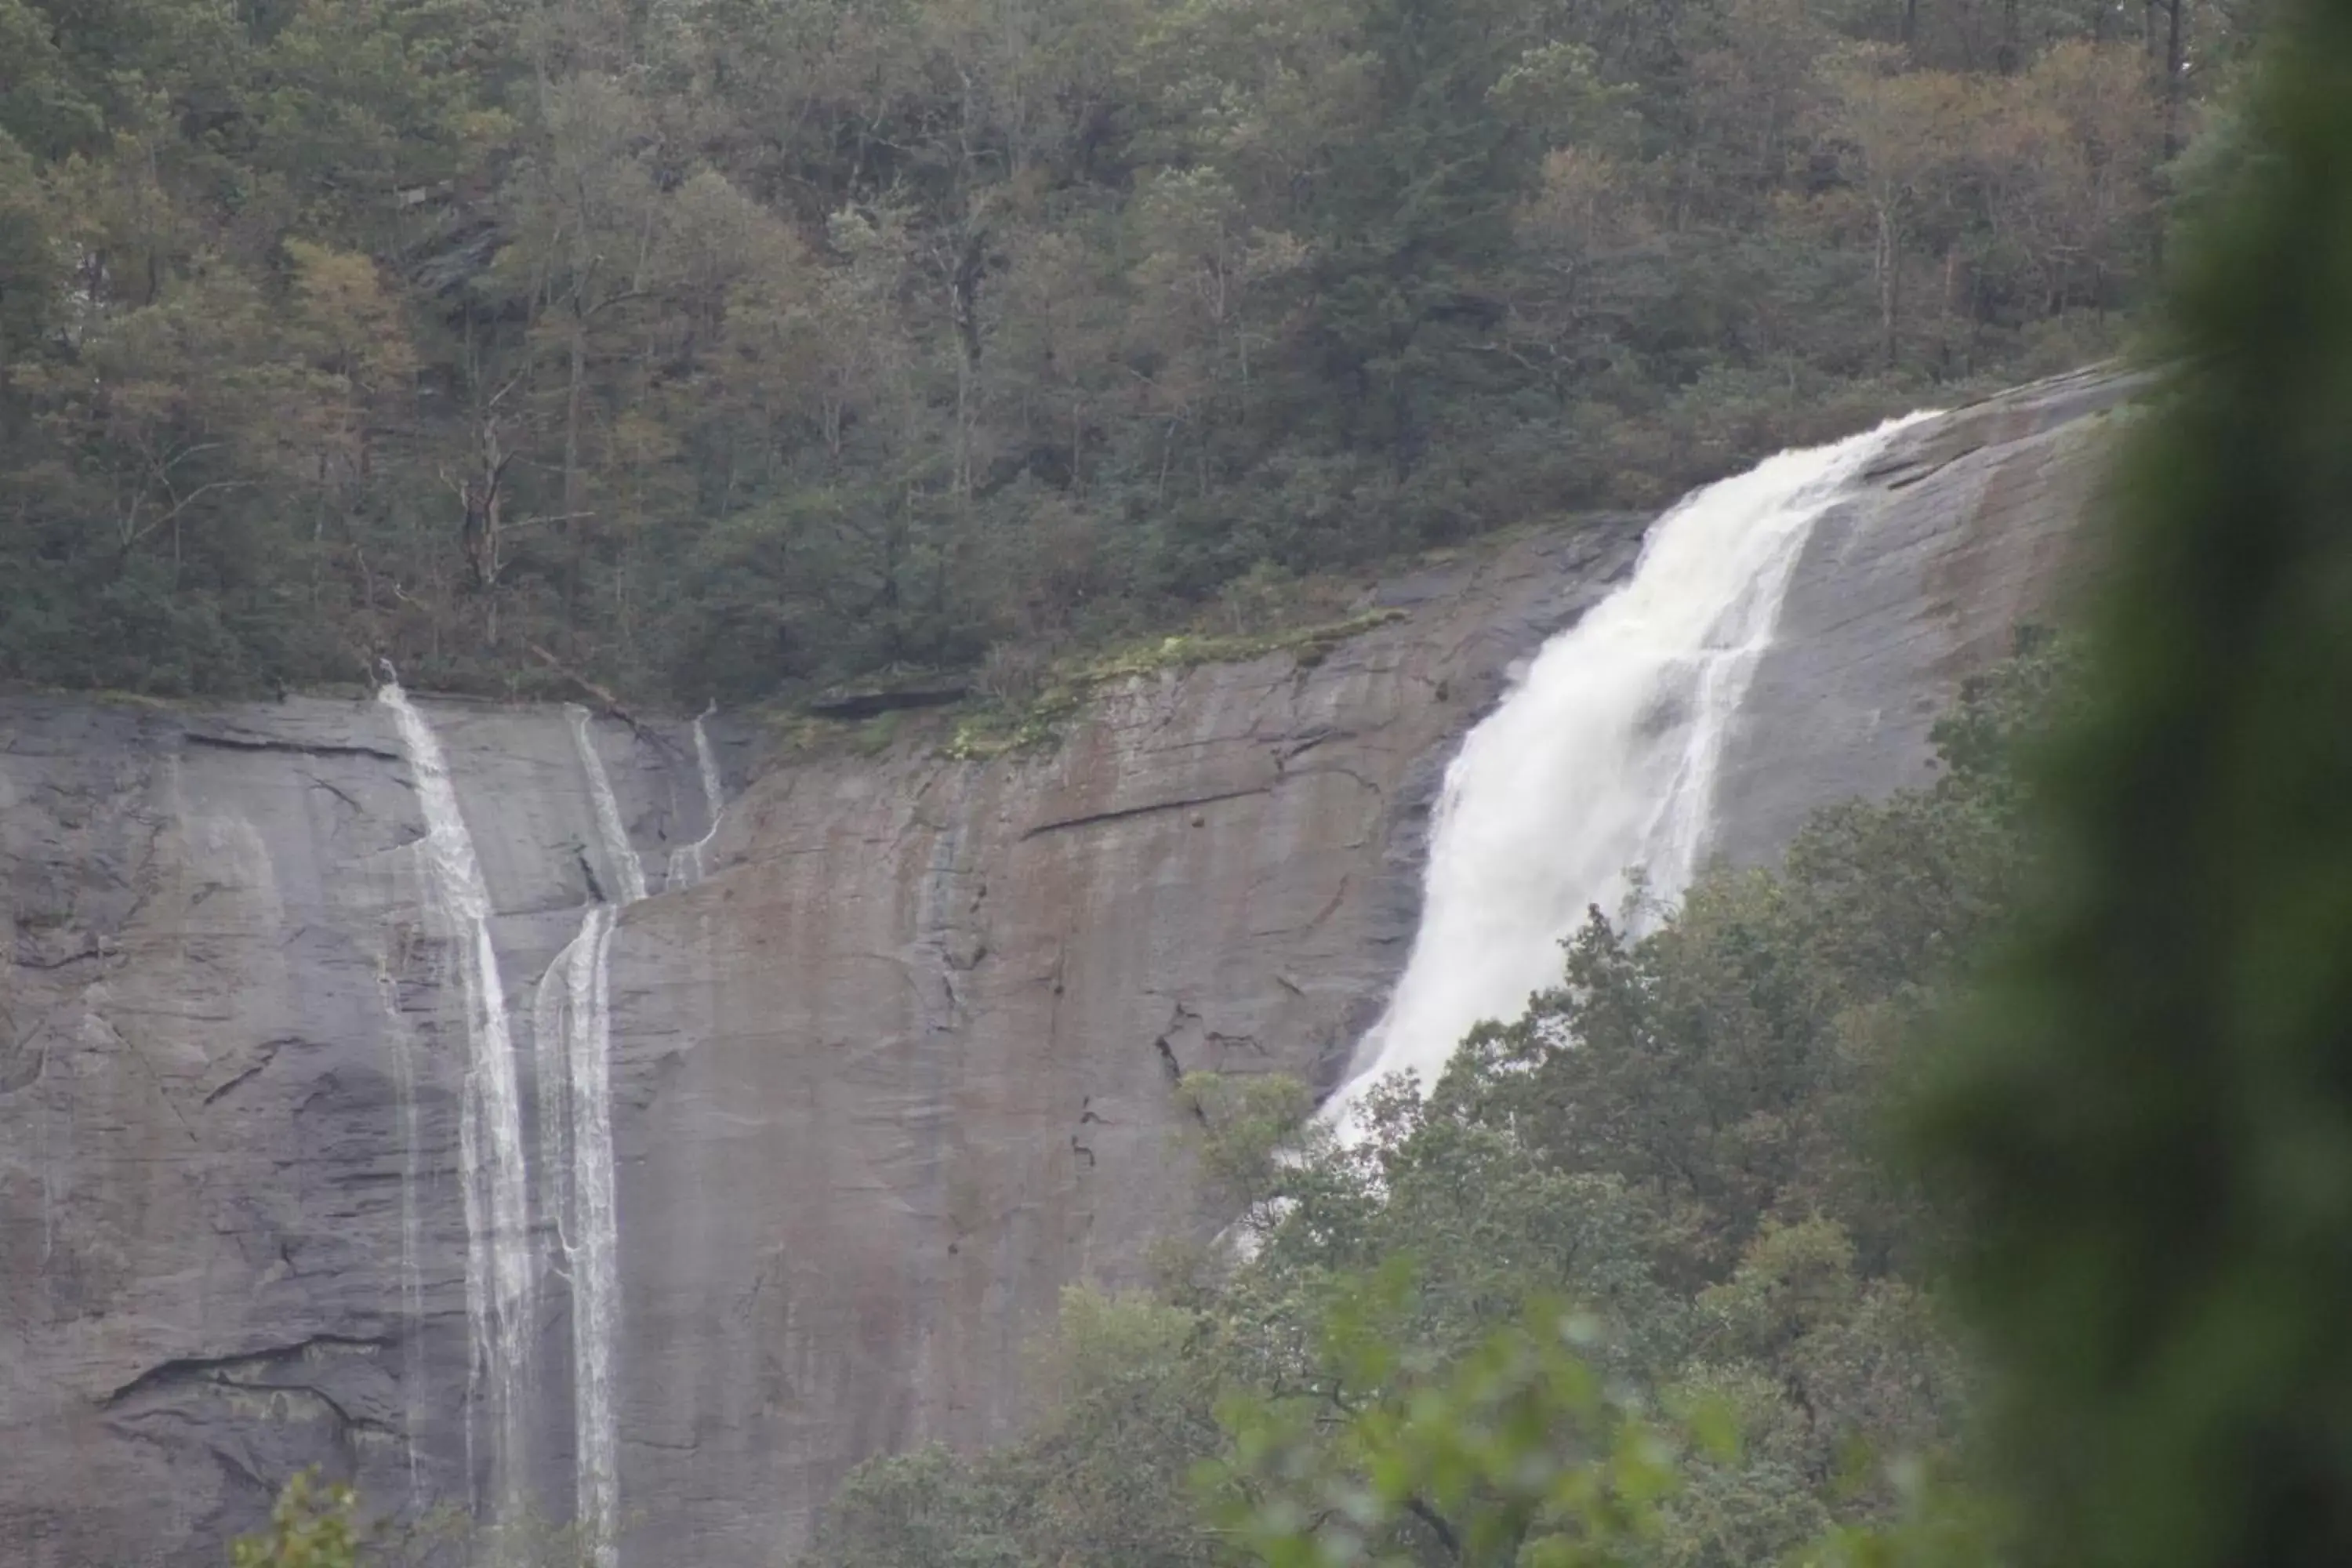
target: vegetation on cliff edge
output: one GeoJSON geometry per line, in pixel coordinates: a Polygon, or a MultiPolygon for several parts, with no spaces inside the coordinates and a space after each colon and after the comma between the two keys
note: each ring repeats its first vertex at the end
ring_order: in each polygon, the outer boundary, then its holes
{"type": "Polygon", "coordinates": [[[1183,623],[1220,595],[1598,505],[1647,507],[1786,441],[1844,433],[1883,411],[2095,358],[2146,290],[2169,181],[2226,161],[2226,147],[2177,162],[2248,33],[2241,0],[591,0],[552,8],[508,0],[0,0],[0,679],[174,694],[368,679],[384,654],[418,685],[519,694],[588,680],[682,705],[809,690],[889,668],[977,668],[992,648],[1109,644],[1183,623]]]}

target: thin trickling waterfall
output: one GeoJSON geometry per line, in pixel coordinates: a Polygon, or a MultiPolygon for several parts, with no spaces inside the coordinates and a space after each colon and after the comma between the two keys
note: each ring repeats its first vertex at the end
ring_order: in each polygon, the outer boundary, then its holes
{"type": "Polygon", "coordinates": [[[698,773],[706,805],[706,831],[698,840],[672,851],[667,868],[666,889],[677,889],[693,886],[708,874],[707,850],[717,833],[725,805],[723,785],[717,760],[706,729],[707,712],[695,718],[692,729],[698,773]]]}
{"type": "MultiPolygon", "coordinates": [[[[557,1228],[559,1268],[562,1266],[565,1216],[572,1178],[567,1023],[569,966],[587,928],[556,954],[534,989],[532,1004],[533,1065],[536,1088],[537,1204],[540,1214],[557,1228]]],[[[591,905],[591,919],[606,906],[591,905]]]]}
{"type": "MultiPolygon", "coordinates": [[[[533,1008],[543,1179],[563,1268],[571,1283],[574,1359],[575,1520],[601,1568],[613,1568],[617,1562],[618,1481],[613,1362],[619,1322],[618,1239],[609,1089],[609,956],[616,922],[614,907],[598,902],[586,910],[582,929],[541,980],[533,1008]]],[[[646,880],[583,709],[567,710],[605,853],[625,905],[646,897],[646,880]]]]}
{"type": "Polygon", "coordinates": [[[433,729],[394,680],[385,683],[378,699],[392,713],[417,789],[428,833],[420,847],[430,910],[440,921],[457,962],[468,1051],[459,1130],[460,1178],[467,1241],[467,1294],[472,1344],[469,1381],[476,1402],[487,1396],[493,1415],[500,1510],[509,1517],[518,1510],[524,1474],[525,1394],[533,1279],[525,1151],[517,1071],[508,1022],[506,998],[489,930],[490,900],[473,842],[460,811],[446,761],[433,729]]]}
{"type": "Polygon", "coordinates": [[[692,734],[697,755],[698,775],[705,796],[709,831],[715,832],[725,805],[723,784],[714,749],[709,738],[706,721],[709,713],[697,715],[692,726],[692,734]]]}
{"type": "Polygon", "coordinates": [[[1832,447],[1780,454],[1744,474],[1696,491],[1654,526],[1632,580],[1542,650],[1498,709],[1472,731],[1448,770],[1431,838],[1420,931],[1387,1011],[1359,1047],[1357,1074],[1327,1112],[1343,1126],[1362,1092],[1381,1077],[1409,1068],[1431,1087],[1467,1030],[1483,1019],[1517,1016],[1532,994],[1559,981],[1562,941],[1596,904],[1614,916],[1633,888],[1626,872],[1639,868],[1651,898],[1672,900],[1685,889],[1702,852],[1722,750],[1760,654],[1769,642],[1793,565],[1812,525],[1906,419],[1832,447]]]}
{"type": "Polygon", "coordinates": [[[612,905],[592,906],[580,931],[541,980],[535,1015],[541,1034],[541,1068],[559,1087],[541,1102],[551,1119],[542,1125],[542,1150],[549,1167],[562,1173],[553,1210],[562,1266],[570,1281],[572,1303],[576,1521],[604,1568],[615,1563],[618,1512],[617,1433],[613,1394],[613,1353],[618,1325],[617,1225],[609,1096],[609,955],[616,917],[612,905]]]}
{"type": "Polygon", "coordinates": [[[577,705],[567,705],[565,710],[580,760],[590,787],[592,801],[606,858],[618,883],[621,902],[625,904],[643,900],[648,891],[641,862],[628,837],[609,777],[593,743],[588,710],[577,705]]]}
{"type": "Polygon", "coordinates": [[[380,998],[385,1012],[394,1074],[397,1131],[402,1150],[401,1189],[400,1299],[404,1321],[404,1436],[411,1510],[422,1513],[426,1502],[418,1453],[418,1435],[425,1424],[424,1302],[416,1051],[407,1020],[401,1009],[397,984],[389,954],[380,958],[377,975],[380,998]]]}

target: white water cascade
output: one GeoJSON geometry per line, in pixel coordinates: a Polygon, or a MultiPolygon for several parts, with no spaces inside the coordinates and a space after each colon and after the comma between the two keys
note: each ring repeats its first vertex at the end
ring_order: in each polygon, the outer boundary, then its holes
{"type": "Polygon", "coordinates": [[[440,921],[457,962],[468,1051],[459,1127],[460,1183],[467,1241],[467,1295],[471,1339],[470,1398],[488,1400],[493,1416],[501,1512],[511,1517],[522,1499],[527,1377],[533,1287],[529,1191],[517,1068],[508,1021],[506,997],[489,929],[490,900],[471,835],[460,812],[446,756],[430,725],[394,679],[379,689],[379,700],[391,710],[418,793],[428,833],[419,846],[430,912],[440,921]]]}
{"type": "MultiPolygon", "coordinates": [[[[617,919],[614,905],[592,903],[577,935],[551,965],[533,997],[534,1047],[538,1077],[543,1202],[556,1226],[559,1265],[570,1280],[572,1307],[575,1523],[600,1568],[617,1563],[618,1477],[613,1363],[619,1316],[618,1237],[609,1087],[610,1030],[609,955],[617,919]]],[[[566,711],[593,804],[605,861],[620,889],[622,906],[645,899],[647,884],[583,709],[572,705],[566,711]]]]}
{"type": "Polygon", "coordinates": [[[418,1436],[425,1423],[425,1342],[419,1329],[424,1320],[423,1235],[420,1204],[421,1169],[417,1095],[418,1079],[415,1044],[402,1009],[391,954],[380,955],[376,979],[392,1050],[396,1102],[395,1122],[402,1151],[401,1192],[400,1296],[403,1317],[412,1331],[404,1336],[404,1443],[408,1479],[408,1504],[420,1514],[427,1505],[418,1449],[418,1436]]]}
{"type": "Polygon", "coordinates": [[[691,887],[708,875],[707,851],[719,828],[725,804],[723,785],[717,760],[706,727],[707,711],[695,719],[692,729],[698,774],[706,804],[706,831],[700,839],[672,851],[667,868],[666,889],[691,887]]]}
{"type": "Polygon", "coordinates": [[[1770,641],[1791,571],[1814,522],[1910,416],[1832,447],[1789,452],[1689,496],[1654,527],[1631,581],[1544,647],[1501,706],[1470,732],[1447,772],[1431,837],[1420,931],[1387,1011],[1358,1047],[1357,1072],[1325,1111],[1345,1133],[1364,1091],[1384,1076],[1409,1069],[1429,1089],[1469,1028],[1486,1019],[1513,1017],[1561,975],[1560,944],[1597,905],[1614,918],[1633,887],[1627,872],[1639,868],[1651,900],[1674,900],[1686,887],[1701,856],[1724,746],[1760,655],[1770,641]]]}
{"type": "Polygon", "coordinates": [[[575,1523],[601,1568],[615,1563],[618,1513],[617,1433],[614,1397],[614,1347],[618,1327],[618,1239],[609,1093],[609,956],[616,915],[613,905],[592,905],[578,933],[541,979],[533,1011],[540,1060],[542,1157],[551,1180],[559,1267],[570,1281],[572,1305],[575,1523]]]}
{"type": "Polygon", "coordinates": [[[642,900],[648,893],[641,861],[627,835],[615,795],[603,763],[594,747],[587,710],[575,704],[566,704],[565,711],[583,772],[588,781],[593,805],[607,862],[620,884],[620,902],[625,904],[642,900]]]}

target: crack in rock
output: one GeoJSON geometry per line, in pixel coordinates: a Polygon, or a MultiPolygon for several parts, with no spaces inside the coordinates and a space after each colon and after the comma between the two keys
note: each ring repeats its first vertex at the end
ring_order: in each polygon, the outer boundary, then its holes
{"type": "Polygon", "coordinates": [[[140,1394],[155,1391],[178,1384],[195,1382],[231,1387],[269,1388],[276,1385],[236,1383],[235,1373],[259,1374],[300,1359],[314,1351],[380,1352],[392,1347],[394,1341],[383,1337],[317,1333],[289,1344],[267,1346],[235,1354],[173,1358],[152,1367],[95,1401],[102,1408],[112,1408],[140,1394]]]}
{"type": "Polygon", "coordinates": [[[1257,785],[1199,796],[1151,803],[1049,822],[1032,827],[1022,835],[1024,841],[1054,833],[1102,825],[1269,794],[1268,785],[1257,785]]]}
{"type": "Polygon", "coordinates": [[[397,752],[364,745],[303,742],[259,737],[235,736],[205,731],[189,731],[183,733],[187,744],[206,748],[251,752],[273,752],[315,757],[364,757],[400,764],[404,760],[397,752]]]}

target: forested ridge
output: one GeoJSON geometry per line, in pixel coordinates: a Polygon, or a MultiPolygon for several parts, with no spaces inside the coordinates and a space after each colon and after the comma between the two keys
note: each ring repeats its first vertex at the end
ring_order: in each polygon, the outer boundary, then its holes
{"type": "Polygon", "coordinates": [[[356,680],[385,656],[418,684],[529,694],[580,676],[678,704],[797,691],[897,667],[955,666],[1281,600],[1288,578],[1578,509],[1651,505],[1774,446],[2105,353],[2157,265],[2167,202],[2252,22],[2239,0],[0,0],[0,679],[173,693],[356,680]]]}

